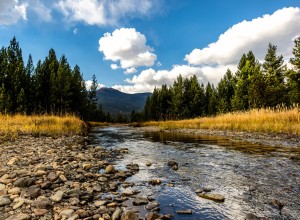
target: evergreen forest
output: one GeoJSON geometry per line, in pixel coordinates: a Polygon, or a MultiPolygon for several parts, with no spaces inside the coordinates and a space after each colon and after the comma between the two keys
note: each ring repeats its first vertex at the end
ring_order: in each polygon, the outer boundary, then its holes
{"type": "Polygon", "coordinates": [[[32,56],[29,55],[26,65],[22,55],[22,50],[14,36],[7,48],[2,47],[0,51],[0,114],[25,114],[29,115],[38,114],[49,114],[60,115],[73,114],[85,120],[105,121],[107,118],[103,112],[101,106],[97,106],[97,98],[96,93],[98,85],[95,75],[93,75],[91,88],[87,90],[80,68],[76,65],[73,69],[69,64],[67,59],[64,54],[58,60],[54,49],[50,49],[48,55],[43,61],[39,60],[34,68],[32,56]]]}
{"type": "Polygon", "coordinates": [[[139,117],[136,112],[132,117],[133,121],[146,120],[170,120],[185,119],[203,116],[211,116],[224,113],[236,111],[246,111],[252,109],[299,106],[300,102],[300,36],[294,41],[295,45],[292,51],[293,55],[289,62],[290,69],[284,63],[283,55],[277,55],[277,46],[269,44],[267,50],[263,63],[260,63],[255,57],[252,51],[242,55],[235,73],[228,69],[226,73],[216,86],[210,83],[206,85],[200,84],[196,76],[184,79],[179,75],[172,86],[162,85],[162,88],[155,88],[151,97],[148,97],[144,109],[144,114],[139,117]]]}
{"type": "MultiPolygon", "coordinates": [[[[293,56],[289,61],[289,65],[284,64],[283,56],[277,54],[277,47],[269,43],[263,63],[258,62],[252,51],[242,55],[235,73],[228,69],[224,76],[216,86],[210,83],[204,84],[199,82],[195,75],[184,79],[180,74],[171,87],[163,84],[161,88],[155,88],[152,95],[148,97],[144,107],[144,112],[137,112],[133,111],[130,117],[131,122],[154,120],[184,119],[202,116],[208,116],[235,111],[245,111],[256,108],[274,108],[280,106],[292,106],[300,104],[300,36],[295,41],[295,45],[292,51],[293,56]]],[[[22,51],[14,36],[8,47],[2,47],[0,51],[0,114],[24,114],[28,115],[39,114],[50,114],[59,115],[74,114],[85,120],[94,121],[121,122],[128,122],[127,118],[122,115],[113,116],[103,112],[101,105],[97,105],[97,93],[98,84],[95,75],[93,75],[91,88],[87,89],[79,66],[71,67],[64,54],[58,60],[54,49],[50,49],[48,55],[43,61],[39,60],[35,67],[31,54],[25,64],[22,51]]]]}

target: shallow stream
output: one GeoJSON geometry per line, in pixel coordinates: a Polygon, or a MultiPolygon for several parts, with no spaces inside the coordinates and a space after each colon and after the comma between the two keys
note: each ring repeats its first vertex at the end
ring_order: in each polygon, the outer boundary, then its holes
{"type": "MultiPolygon", "coordinates": [[[[129,148],[129,153],[114,163],[119,164],[116,169],[126,169],[125,164],[138,163],[141,171],[125,181],[135,183],[134,189],[140,190],[142,196],[152,195],[160,204],[160,214],[173,214],[173,219],[245,219],[246,213],[252,213],[257,216],[275,219],[300,219],[300,161],[291,158],[291,154],[299,158],[299,148],[285,149],[234,141],[221,137],[182,134],[159,132],[145,132],[136,128],[124,127],[100,127],[94,129],[91,135],[92,145],[102,146],[109,149],[114,148],[129,148]],[[194,191],[205,188],[212,189],[211,193],[224,195],[225,203],[218,203],[199,197],[194,191]],[[179,163],[179,169],[175,171],[169,168],[167,164],[171,159],[179,163]],[[194,214],[190,215],[175,214],[177,210],[185,210],[191,208],[194,214]],[[149,185],[148,180],[160,179],[163,184],[156,186],[149,185]],[[281,215],[274,201],[279,201],[284,204],[281,215]],[[147,162],[153,163],[150,167],[145,166],[147,162]]],[[[147,212],[140,206],[140,215],[144,216],[147,212]]]]}

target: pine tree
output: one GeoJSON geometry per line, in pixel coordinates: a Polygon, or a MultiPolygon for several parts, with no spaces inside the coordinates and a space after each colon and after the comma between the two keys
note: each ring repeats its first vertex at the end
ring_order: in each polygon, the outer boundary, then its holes
{"type": "Polygon", "coordinates": [[[71,101],[70,99],[71,95],[70,87],[71,81],[71,70],[68,62],[65,56],[63,55],[60,60],[59,62],[59,66],[56,75],[52,74],[51,77],[52,99],[53,97],[52,104],[53,105],[52,110],[62,115],[68,112],[69,105],[71,101]]]}
{"type": "Polygon", "coordinates": [[[232,109],[231,104],[231,100],[233,97],[234,96],[235,80],[231,71],[228,69],[226,73],[220,81],[217,86],[217,94],[219,102],[218,105],[218,111],[219,113],[223,113],[230,112],[232,109]]]}
{"type": "Polygon", "coordinates": [[[295,103],[300,104],[300,37],[299,37],[294,41],[295,43],[295,47],[294,47],[292,52],[294,56],[294,57],[290,59],[290,63],[293,65],[293,69],[288,71],[286,75],[287,75],[288,79],[288,84],[289,92],[288,92],[290,103],[293,104],[295,103]]]}
{"type": "Polygon", "coordinates": [[[211,85],[209,82],[206,87],[205,96],[206,102],[206,115],[215,115],[217,112],[217,108],[218,102],[217,104],[216,90],[214,89],[214,85],[211,85]]]}
{"type": "Polygon", "coordinates": [[[284,63],[283,56],[277,56],[276,53],[277,48],[276,46],[269,43],[268,47],[268,51],[265,57],[265,60],[262,66],[266,77],[266,86],[265,91],[266,101],[266,105],[270,107],[274,107],[279,104],[284,104],[286,101],[286,88],[284,80],[285,66],[282,64],[284,63]]]}
{"type": "Polygon", "coordinates": [[[255,105],[253,102],[253,97],[249,97],[253,94],[249,90],[249,85],[250,87],[252,77],[259,71],[260,71],[260,65],[258,61],[256,61],[255,57],[252,51],[249,51],[247,55],[245,61],[245,56],[243,55],[240,62],[239,68],[236,74],[237,78],[237,80],[235,88],[235,92],[233,98],[231,102],[233,110],[248,110],[254,106],[255,105]]]}
{"type": "Polygon", "coordinates": [[[20,94],[22,87],[24,90],[25,84],[25,71],[22,54],[22,51],[15,37],[10,41],[10,44],[7,49],[7,70],[5,86],[7,95],[8,102],[8,106],[7,107],[8,111],[12,113],[16,113],[18,108],[18,101],[19,92],[20,94]]]}
{"type": "Polygon", "coordinates": [[[25,81],[25,85],[24,90],[25,96],[26,102],[25,100],[26,112],[27,114],[31,114],[33,111],[34,90],[34,86],[32,84],[32,76],[34,73],[34,67],[31,54],[30,54],[28,58],[28,61],[25,70],[25,77],[26,77],[25,81]]]}
{"type": "Polygon", "coordinates": [[[173,111],[172,112],[174,116],[175,119],[179,119],[182,118],[183,114],[183,80],[181,75],[179,75],[176,81],[174,81],[172,89],[172,107],[173,111]]]}
{"type": "Polygon", "coordinates": [[[71,108],[73,112],[83,117],[87,116],[86,115],[87,107],[88,98],[87,100],[87,92],[84,80],[83,79],[79,66],[76,65],[73,70],[72,73],[72,77],[70,86],[71,96],[70,108],[71,108]]]}

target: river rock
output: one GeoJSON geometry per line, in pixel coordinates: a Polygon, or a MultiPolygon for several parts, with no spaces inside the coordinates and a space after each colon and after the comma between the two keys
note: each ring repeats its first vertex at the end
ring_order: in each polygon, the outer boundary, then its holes
{"type": "Polygon", "coordinates": [[[95,207],[99,207],[104,205],[108,202],[105,200],[98,200],[100,201],[95,201],[94,204],[95,207]]]}
{"type": "Polygon", "coordinates": [[[140,165],[136,164],[131,163],[133,164],[128,164],[127,163],[126,168],[132,171],[136,171],[135,172],[139,171],[139,166],[140,165]]]}
{"type": "Polygon", "coordinates": [[[101,192],[102,191],[102,187],[98,184],[97,183],[94,187],[93,185],[93,191],[97,192],[101,192]]]}
{"type": "Polygon", "coordinates": [[[52,203],[48,198],[44,197],[39,197],[37,200],[33,201],[31,205],[32,205],[32,207],[40,209],[46,209],[48,210],[52,208],[53,207],[52,203]]]}
{"type": "Polygon", "coordinates": [[[52,183],[49,181],[47,181],[40,184],[41,189],[49,189],[51,187],[52,183]]]}
{"type": "Polygon", "coordinates": [[[202,193],[198,193],[198,197],[199,196],[203,198],[211,200],[217,202],[223,202],[225,201],[225,197],[219,194],[212,194],[202,193]]]}
{"type": "Polygon", "coordinates": [[[112,220],[119,220],[121,216],[122,212],[122,211],[119,207],[117,208],[116,209],[111,217],[112,220]]]}
{"type": "Polygon", "coordinates": [[[49,211],[46,209],[34,209],[33,211],[36,216],[42,216],[48,213],[49,211]]]}
{"type": "Polygon", "coordinates": [[[88,170],[92,168],[94,166],[92,164],[88,163],[87,164],[83,164],[82,167],[84,170],[88,170]]]}
{"type": "Polygon", "coordinates": [[[11,216],[5,220],[31,220],[31,216],[27,214],[20,213],[20,214],[15,215],[11,216]]]}
{"type": "Polygon", "coordinates": [[[148,204],[148,199],[143,197],[136,197],[132,202],[133,205],[136,206],[144,205],[148,204]]]}
{"type": "Polygon", "coordinates": [[[23,177],[18,179],[12,184],[16,187],[28,187],[34,184],[35,180],[34,178],[27,177],[23,177]]]}
{"type": "Polygon", "coordinates": [[[178,170],[178,163],[174,161],[168,161],[168,163],[167,163],[169,167],[170,167],[174,170],[178,170]]]}
{"type": "Polygon", "coordinates": [[[55,202],[59,202],[63,199],[64,193],[64,192],[60,190],[58,191],[52,196],[51,195],[51,200],[55,202]]]}
{"type": "Polygon", "coordinates": [[[147,166],[149,167],[152,166],[152,162],[147,162],[146,165],[147,166]]]}
{"type": "Polygon", "coordinates": [[[6,186],[4,184],[0,183],[0,191],[3,190],[7,189],[6,188],[6,186]]]}
{"type": "Polygon", "coordinates": [[[186,209],[188,210],[177,210],[176,213],[179,214],[193,214],[193,211],[190,209],[186,209]]]}
{"type": "Polygon", "coordinates": [[[3,206],[10,205],[12,202],[9,198],[8,196],[0,196],[0,207],[3,206]]]}
{"type": "Polygon", "coordinates": [[[157,202],[153,202],[149,203],[149,204],[145,206],[145,208],[147,211],[151,211],[159,206],[159,203],[157,202]]]}
{"type": "Polygon", "coordinates": [[[59,178],[57,174],[55,172],[51,172],[47,175],[47,179],[52,182],[54,182],[59,178]]]}
{"type": "Polygon", "coordinates": [[[111,165],[108,165],[105,169],[105,173],[110,174],[115,172],[115,170],[114,166],[110,164],[111,165]]]}
{"type": "Polygon", "coordinates": [[[62,182],[67,182],[68,181],[66,177],[64,177],[66,176],[62,174],[60,175],[59,176],[60,180],[64,181],[62,182]]]}
{"type": "Polygon", "coordinates": [[[103,182],[107,182],[108,180],[109,179],[103,176],[102,176],[98,178],[98,181],[103,182]]]}
{"type": "Polygon", "coordinates": [[[42,176],[47,174],[47,172],[43,170],[37,170],[35,173],[36,176],[42,176]]]}
{"type": "Polygon", "coordinates": [[[74,210],[72,209],[64,209],[66,210],[62,210],[59,215],[62,217],[67,217],[68,218],[72,216],[74,212],[74,210]]]}
{"type": "Polygon", "coordinates": [[[214,188],[210,186],[205,186],[207,187],[203,187],[202,191],[203,189],[203,192],[210,192],[214,190],[214,188]]]}
{"type": "Polygon", "coordinates": [[[15,187],[13,188],[12,188],[8,190],[8,194],[13,195],[19,195],[21,193],[21,189],[19,187],[15,187]]]}
{"type": "Polygon", "coordinates": [[[151,185],[160,185],[161,184],[161,180],[157,179],[153,180],[151,180],[147,182],[151,185]]]}
{"type": "Polygon", "coordinates": [[[41,194],[41,189],[37,186],[34,185],[34,186],[29,187],[27,192],[30,198],[33,199],[34,199],[40,196],[41,194]]]}
{"type": "Polygon", "coordinates": [[[18,201],[15,205],[14,203],[13,208],[15,210],[21,207],[25,202],[24,200],[22,200],[18,201]]]}
{"type": "Polygon", "coordinates": [[[121,220],[138,220],[138,218],[137,214],[133,211],[127,211],[123,213],[121,217],[121,220]]]}
{"type": "Polygon", "coordinates": [[[159,219],[163,216],[162,215],[152,212],[150,212],[146,214],[146,220],[154,220],[159,219]]]}

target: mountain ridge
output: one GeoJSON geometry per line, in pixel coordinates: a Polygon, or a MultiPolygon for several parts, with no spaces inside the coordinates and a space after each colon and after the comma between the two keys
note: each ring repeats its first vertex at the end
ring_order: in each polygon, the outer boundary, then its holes
{"type": "Polygon", "coordinates": [[[133,110],[136,111],[143,111],[144,106],[147,99],[152,93],[147,92],[145,93],[140,93],[128,94],[112,88],[103,87],[98,90],[97,91],[97,95],[98,99],[97,103],[101,105],[103,109],[104,112],[108,112],[113,115],[116,115],[120,113],[127,115],[130,115],[133,110]]]}

